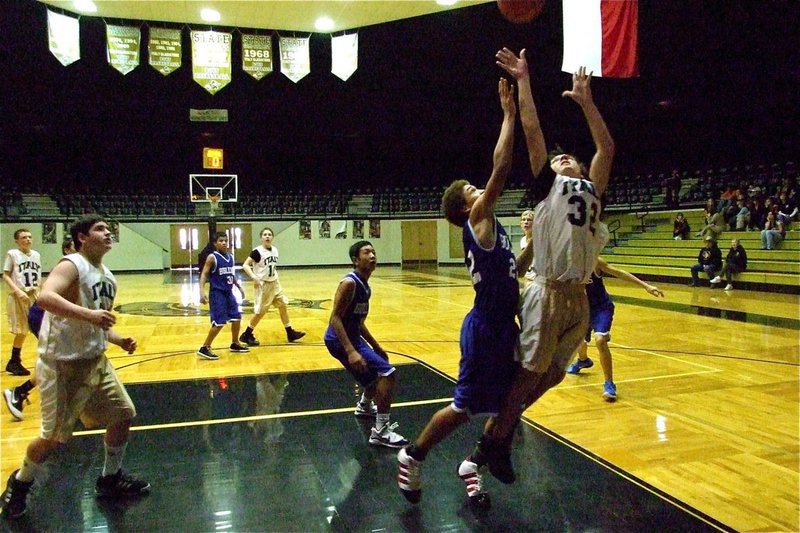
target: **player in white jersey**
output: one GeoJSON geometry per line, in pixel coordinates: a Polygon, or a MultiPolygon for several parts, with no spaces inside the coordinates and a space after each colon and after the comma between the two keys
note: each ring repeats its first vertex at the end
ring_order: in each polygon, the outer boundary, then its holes
{"type": "Polygon", "coordinates": [[[43,473],[42,464],[57,447],[71,438],[78,417],[88,427],[105,424],[105,462],[95,490],[98,496],[113,498],[137,496],[149,490],[149,484],[123,473],[121,465],[129,434],[131,421],[136,414],[135,406],[104,353],[109,342],[132,354],[138,346],[134,338],[122,336],[111,328],[117,319],[111,312],[117,288],[116,279],[102,262],[105,254],[111,250],[113,242],[108,225],[99,215],[87,215],[72,225],[71,232],[78,252],[64,257],[50,273],[37,302],[46,312],[41,326],[36,371],[42,406],[41,433],[29,445],[21,468],[10,475],[2,500],[2,515],[9,519],[20,518],[26,511],[27,497],[34,480],[43,473]]]}
{"type": "Polygon", "coordinates": [[[284,293],[277,275],[278,249],[273,245],[274,233],[270,227],[264,227],[260,234],[262,244],[254,249],[244,263],[242,269],[254,282],[255,291],[254,308],[254,315],[245,331],[239,338],[240,342],[244,343],[250,346],[257,346],[261,344],[254,336],[253,331],[266,313],[271,305],[275,305],[278,309],[280,317],[286,331],[288,341],[293,342],[305,336],[305,332],[294,330],[291,325],[287,310],[288,298],[284,293]]]}
{"type": "Polygon", "coordinates": [[[23,366],[21,360],[21,350],[29,330],[27,318],[28,312],[38,293],[41,276],[41,263],[40,254],[32,248],[32,234],[28,229],[20,228],[13,233],[17,248],[8,251],[6,257],[3,270],[3,278],[9,290],[7,301],[7,311],[11,333],[14,337],[12,345],[11,357],[6,366],[6,371],[13,375],[20,376],[30,375],[30,371],[23,366]]]}
{"type": "MultiPolygon", "coordinates": [[[[521,215],[520,226],[523,231],[523,235],[520,240],[520,250],[524,250],[533,238],[533,233],[534,211],[529,209],[524,211],[521,215]]],[[[533,266],[533,261],[527,270],[524,276],[525,282],[526,285],[534,279],[535,273],[533,266]]]]}
{"type": "MultiPolygon", "coordinates": [[[[550,157],[550,166],[555,176],[546,198],[537,205],[534,219],[533,246],[535,279],[522,291],[519,314],[521,329],[517,351],[521,366],[500,413],[479,443],[475,454],[488,462],[491,473],[504,483],[512,483],[515,479],[510,457],[513,432],[523,412],[548,390],[563,380],[566,367],[585,334],[589,319],[587,297],[584,289],[608,236],[607,227],[599,222],[601,207],[600,198],[608,183],[614,152],[613,140],[592,98],[590,87],[591,74],[582,67],[572,77],[572,89],[561,94],[580,105],[597,149],[588,170],[572,155],[563,153],[550,157]]],[[[549,159],[532,95],[529,72],[524,50],[517,56],[505,47],[497,53],[497,64],[516,79],[519,87],[520,115],[525,134],[532,174],[536,180],[549,159]]]]}

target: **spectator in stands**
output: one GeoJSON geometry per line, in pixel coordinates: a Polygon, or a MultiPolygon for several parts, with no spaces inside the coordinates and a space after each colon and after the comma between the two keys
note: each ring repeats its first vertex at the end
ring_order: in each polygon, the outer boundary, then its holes
{"type": "Polygon", "coordinates": [[[706,273],[711,281],[722,268],[722,259],[721,252],[716,243],[716,241],[711,235],[707,235],[704,240],[704,246],[700,251],[698,257],[698,263],[691,267],[691,272],[692,280],[688,285],[695,288],[699,282],[698,273],[702,271],[706,273]]]}
{"type": "MultiPolygon", "coordinates": [[[[732,280],[732,275],[738,273],[745,271],[747,267],[747,255],[745,249],[740,243],[739,239],[733,239],[723,267],[722,274],[727,279],[727,284],[724,290],[729,291],[733,289],[732,280]]],[[[713,288],[722,281],[722,277],[718,275],[710,282],[713,288]]]]}
{"type": "Polygon", "coordinates": [[[674,240],[689,240],[690,226],[688,222],[681,211],[676,216],[673,225],[673,236],[674,240]]]}
{"type": "Polygon", "coordinates": [[[724,213],[727,208],[732,204],[735,197],[735,188],[728,186],[719,188],[719,200],[716,204],[716,211],[720,213],[724,213]]]}
{"type": "Polygon", "coordinates": [[[747,227],[749,231],[754,229],[759,230],[763,229],[766,216],[766,210],[759,196],[755,196],[751,201],[749,208],[750,213],[749,220],[747,227]]]}
{"type": "Polygon", "coordinates": [[[778,219],[784,222],[787,227],[792,220],[796,220],[798,215],[798,207],[796,201],[788,196],[787,192],[782,190],[780,193],[779,198],[780,207],[779,208],[778,219]]]}
{"type": "Polygon", "coordinates": [[[731,217],[728,222],[731,231],[743,231],[746,229],[750,216],[750,211],[743,199],[738,199],[734,208],[735,213],[731,217]]]}
{"type": "Polygon", "coordinates": [[[784,239],[786,231],[784,223],[777,219],[775,212],[771,211],[767,213],[767,219],[764,228],[761,232],[761,250],[771,250],[784,239]]]}
{"type": "Polygon", "coordinates": [[[670,176],[665,180],[665,205],[670,208],[677,208],[679,205],[679,196],[681,185],[681,179],[678,170],[673,170],[670,176]]]}
{"type": "Polygon", "coordinates": [[[705,238],[710,236],[715,242],[724,229],[724,219],[721,213],[717,211],[712,200],[710,198],[706,208],[705,221],[705,226],[698,232],[696,236],[705,238]]]}

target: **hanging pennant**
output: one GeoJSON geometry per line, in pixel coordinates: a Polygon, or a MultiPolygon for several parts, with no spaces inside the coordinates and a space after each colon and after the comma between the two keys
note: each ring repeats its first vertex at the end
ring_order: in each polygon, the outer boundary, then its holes
{"type": "Polygon", "coordinates": [[[273,71],[272,46],[271,35],[258,35],[242,34],[242,69],[258,81],[273,71]]]}
{"type": "Polygon", "coordinates": [[[191,31],[192,51],[192,69],[193,79],[210,93],[215,94],[232,80],[231,51],[232,34],[210,31],[191,31]]]}
{"type": "Polygon", "coordinates": [[[332,63],[331,72],[345,82],[357,70],[358,64],[358,34],[351,34],[349,35],[344,35],[332,38],[332,63]]]}
{"type": "Polygon", "coordinates": [[[281,72],[288,78],[296,83],[310,73],[309,38],[295,38],[281,37],[279,41],[279,49],[281,64],[281,72]]]}
{"type": "Polygon", "coordinates": [[[133,70],[139,65],[141,37],[141,32],[138,27],[128,26],[121,26],[106,24],[107,46],[107,57],[108,63],[122,74],[125,75],[133,70]]]}
{"type": "Polygon", "coordinates": [[[79,23],[78,19],[59,14],[48,10],[48,32],[49,48],[51,52],[63,66],[67,66],[80,59],[80,36],[79,23]]]}
{"type": "Polygon", "coordinates": [[[150,66],[166,76],[181,67],[182,63],[182,54],[181,31],[176,29],[160,28],[150,28],[149,33],[148,50],[149,62],[150,66]]]}

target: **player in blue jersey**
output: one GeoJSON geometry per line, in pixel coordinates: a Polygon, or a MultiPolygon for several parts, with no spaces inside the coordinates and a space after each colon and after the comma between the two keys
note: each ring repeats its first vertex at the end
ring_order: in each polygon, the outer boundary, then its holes
{"type": "MultiPolygon", "coordinates": [[[[448,187],[442,198],[442,208],[449,222],[463,228],[463,244],[465,260],[475,292],[474,306],[463,321],[460,341],[461,355],[458,380],[453,403],[435,413],[413,444],[398,453],[399,470],[398,487],[409,502],[417,503],[421,496],[421,467],[429,451],[474,415],[497,415],[510,386],[517,366],[514,360],[514,351],[518,330],[515,320],[519,294],[517,264],[509,238],[494,213],[495,204],[502,192],[511,167],[516,111],[513,87],[504,79],[500,79],[498,91],[504,117],[494,154],[494,168],[484,191],[464,180],[457,180],[448,187]]],[[[468,456],[458,467],[458,474],[466,485],[470,504],[479,508],[489,508],[489,497],[483,490],[479,465],[468,456]]],[[[526,272],[531,256],[528,246],[520,257],[519,269],[526,272]]]]}
{"type": "Polygon", "coordinates": [[[238,341],[241,318],[241,311],[233,293],[233,286],[237,287],[243,298],[245,293],[235,275],[235,264],[233,256],[228,251],[228,238],[225,232],[218,232],[214,236],[215,251],[207,256],[200,278],[201,304],[209,303],[211,327],[203,344],[196,352],[199,357],[210,360],[216,360],[220,358],[212,350],[210,345],[227,322],[231,323],[232,340],[229,351],[236,353],[243,353],[251,351],[246,346],[242,346],[238,341]],[[208,298],[204,292],[204,285],[208,279],[210,286],[208,298]]]}
{"type": "Polygon", "coordinates": [[[589,305],[589,328],[586,334],[585,342],[580,345],[578,351],[578,359],[567,368],[566,372],[570,374],[578,374],[581,369],[593,367],[593,361],[588,357],[587,348],[593,330],[605,381],[603,398],[611,402],[617,399],[616,386],[613,381],[612,357],[608,344],[610,340],[610,331],[614,314],[614,304],[604,285],[602,273],[640,285],[650,294],[656,297],[663,297],[664,293],[656,287],[645,282],[627,271],[611,266],[603,258],[598,258],[595,270],[591,275],[591,282],[585,286],[589,305]]]}
{"type": "Polygon", "coordinates": [[[371,289],[368,283],[377,263],[374,247],[369,241],[358,241],[350,247],[349,254],[355,269],[341,280],[335,294],[333,308],[324,338],[325,344],[330,354],[341,362],[363,388],[362,399],[358,402],[354,415],[360,417],[376,417],[368,443],[374,445],[398,448],[408,444],[407,440],[395,432],[397,424],[390,423],[390,409],[396,380],[394,367],[389,363],[387,354],[370,332],[365,323],[368,314],[371,289]]]}

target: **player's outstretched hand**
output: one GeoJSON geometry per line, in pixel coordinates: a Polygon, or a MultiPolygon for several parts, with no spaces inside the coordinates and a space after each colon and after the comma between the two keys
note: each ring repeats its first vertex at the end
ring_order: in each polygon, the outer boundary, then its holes
{"type": "Polygon", "coordinates": [[[517,80],[523,79],[529,75],[529,71],[526,56],[526,49],[522,49],[518,58],[510,49],[504,47],[504,48],[496,53],[496,64],[517,80]]]}
{"type": "Polygon", "coordinates": [[[504,78],[500,78],[498,85],[498,90],[502,109],[506,115],[512,117],[516,115],[516,103],[514,97],[514,87],[508,83],[508,81],[504,78]]]}
{"type": "Polygon", "coordinates": [[[647,285],[646,290],[647,292],[653,296],[658,297],[664,297],[664,295],[663,291],[662,291],[656,287],[651,285],[647,285]]]}
{"type": "Polygon", "coordinates": [[[586,67],[581,66],[577,72],[573,73],[572,79],[573,83],[572,90],[563,92],[561,97],[568,97],[572,99],[581,106],[583,106],[592,102],[592,97],[590,85],[591,76],[594,73],[591,71],[586,75],[586,67]]]}

